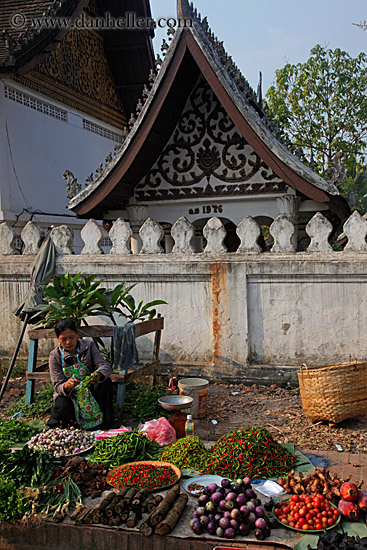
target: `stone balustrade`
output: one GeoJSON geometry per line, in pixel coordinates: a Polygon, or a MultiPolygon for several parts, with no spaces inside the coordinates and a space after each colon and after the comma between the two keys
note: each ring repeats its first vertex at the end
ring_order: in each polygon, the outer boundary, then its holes
{"type": "MultiPolygon", "coordinates": [[[[306,232],[311,240],[306,252],[331,252],[332,248],[329,242],[329,238],[332,231],[332,224],[318,211],[306,225],[306,232]]],[[[296,228],[286,215],[280,214],[270,226],[270,234],[273,239],[273,244],[270,252],[275,254],[296,252],[292,239],[296,228]]],[[[367,220],[356,211],[344,223],[343,229],[347,242],[344,250],[356,252],[367,252],[367,220]]],[[[236,232],[240,242],[236,254],[251,253],[260,254],[262,250],[258,243],[262,229],[252,217],[246,216],[237,227],[236,232]]],[[[170,255],[196,255],[192,242],[194,235],[194,227],[185,217],[181,217],[171,228],[171,235],[174,242],[170,255]]],[[[229,254],[224,242],[227,231],[218,217],[212,217],[203,228],[203,236],[206,242],[202,255],[229,254]]],[[[148,218],[138,231],[143,245],[138,254],[163,254],[164,250],[160,244],[164,236],[164,230],[155,220],[148,218]]],[[[132,235],[130,227],[122,218],[118,218],[114,223],[109,233],[112,245],[109,255],[132,255],[130,243],[132,235]]],[[[85,255],[104,254],[100,244],[104,236],[101,226],[95,220],[89,220],[80,232],[84,245],[80,254],[85,255]]],[[[51,236],[56,248],[57,256],[73,255],[73,231],[66,225],[61,225],[51,229],[51,236]]],[[[23,229],[21,236],[24,243],[23,255],[37,254],[45,232],[32,220],[23,229]]],[[[0,228],[0,255],[12,255],[20,253],[14,247],[16,236],[14,229],[7,223],[1,223],[0,228]]]]}

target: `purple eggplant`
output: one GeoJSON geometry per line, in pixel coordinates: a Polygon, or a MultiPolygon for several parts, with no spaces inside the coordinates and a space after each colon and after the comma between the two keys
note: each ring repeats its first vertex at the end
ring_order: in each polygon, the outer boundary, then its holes
{"type": "Polygon", "coordinates": [[[239,531],[240,535],[245,536],[247,536],[250,530],[250,529],[248,524],[243,522],[239,526],[239,531]]]}
{"type": "Polygon", "coordinates": [[[222,517],[219,521],[219,526],[223,529],[225,530],[226,529],[230,526],[230,522],[228,518],[222,517]]]}
{"type": "Polygon", "coordinates": [[[223,496],[220,492],[216,492],[211,495],[211,501],[213,504],[217,506],[222,501],[223,497],[223,496]]]}
{"type": "Polygon", "coordinates": [[[227,528],[224,532],[224,537],[228,539],[232,539],[235,538],[235,532],[233,528],[227,528]]]}

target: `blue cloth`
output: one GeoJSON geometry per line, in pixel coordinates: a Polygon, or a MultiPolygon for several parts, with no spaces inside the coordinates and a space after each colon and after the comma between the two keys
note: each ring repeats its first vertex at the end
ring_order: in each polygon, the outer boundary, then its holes
{"type": "Polygon", "coordinates": [[[137,350],[135,340],[135,324],[130,322],[123,326],[114,327],[113,333],[114,351],[114,369],[121,371],[125,371],[130,367],[139,361],[138,351],[137,350]]]}

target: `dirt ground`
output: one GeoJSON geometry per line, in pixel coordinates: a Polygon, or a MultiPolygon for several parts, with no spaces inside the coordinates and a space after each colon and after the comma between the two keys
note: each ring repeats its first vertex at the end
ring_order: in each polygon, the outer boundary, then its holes
{"type": "MultiPolygon", "coordinates": [[[[271,432],[276,440],[283,443],[294,443],[297,447],[323,451],[327,450],[336,451],[335,445],[339,443],[345,452],[357,453],[367,453],[367,416],[346,420],[338,425],[330,425],[326,423],[310,424],[303,411],[298,389],[284,389],[275,385],[269,386],[255,385],[251,386],[211,384],[209,389],[208,400],[208,411],[206,419],[195,420],[195,434],[206,440],[214,440],[226,433],[244,426],[264,426],[271,432]]],[[[25,377],[11,378],[8,387],[0,404],[0,417],[4,416],[5,411],[25,393],[25,377]]]]}

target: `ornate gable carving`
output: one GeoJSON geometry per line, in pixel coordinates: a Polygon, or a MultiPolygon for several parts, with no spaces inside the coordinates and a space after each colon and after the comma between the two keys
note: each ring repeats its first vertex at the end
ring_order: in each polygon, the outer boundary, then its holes
{"type": "Polygon", "coordinates": [[[216,195],[221,196],[247,195],[269,193],[278,193],[286,189],[286,185],[261,159],[239,133],[233,123],[224,110],[205,79],[201,76],[185,106],[176,128],[166,147],[155,164],[145,177],[136,187],[135,197],[141,201],[186,198],[196,198],[216,195]]]}
{"type": "Polygon", "coordinates": [[[60,44],[30,73],[26,77],[16,78],[24,85],[39,92],[112,124],[119,125],[126,124],[125,118],[121,104],[115,89],[112,74],[104,53],[102,36],[94,30],[75,30],[70,31],[60,44]]]}

